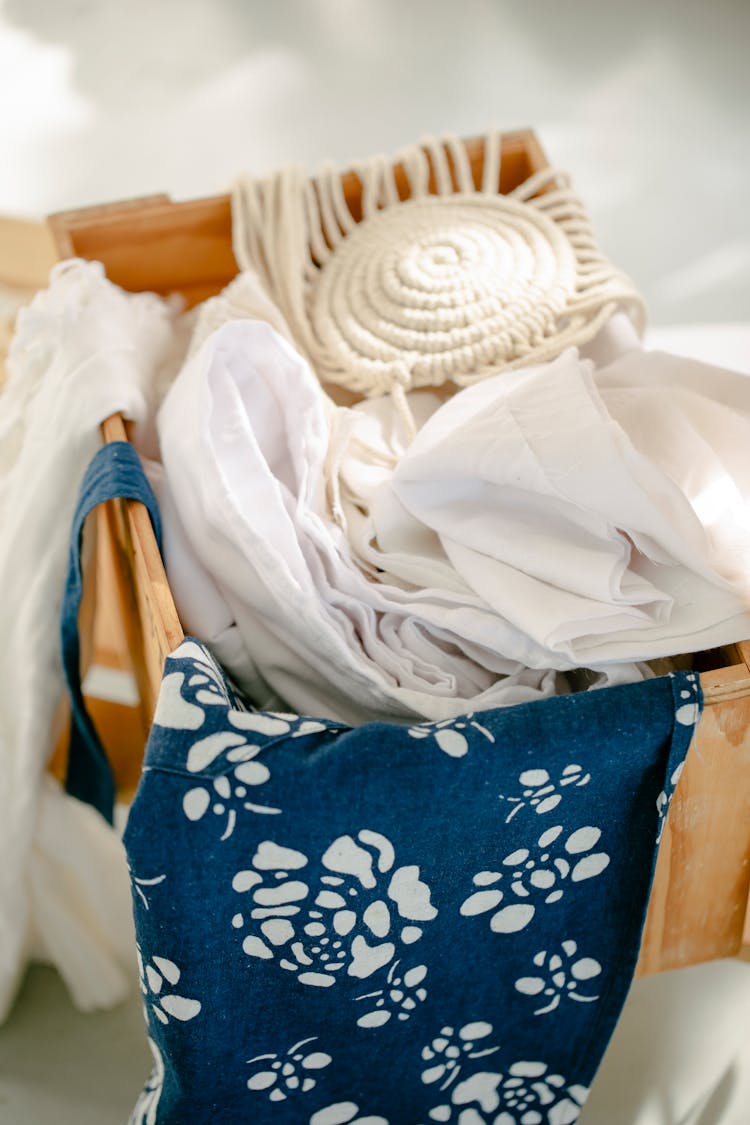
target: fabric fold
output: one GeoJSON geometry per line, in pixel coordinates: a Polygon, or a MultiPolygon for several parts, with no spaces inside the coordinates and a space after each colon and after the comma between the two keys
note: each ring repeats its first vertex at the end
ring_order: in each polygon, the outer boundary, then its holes
{"type": "MultiPolygon", "coordinates": [[[[224,325],[192,357],[170,390],[158,417],[163,461],[175,507],[194,552],[225,597],[264,681],[293,709],[358,722],[370,718],[446,718],[468,709],[515,703],[547,695],[563,686],[545,666],[532,671],[517,655],[509,658],[505,635],[513,627],[485,611],[476,597],[459,590],[389,584],[386,574],[373,581],[353,559],[346,531],[335,522],[327,505],[326,484],[332,406],[306,362],[267,324],[246,320],[224,325]]],[[[216,651],[240,686],[249,692],[246,670],[230,662],[231,655],[216,651]]],[[[169,523],[164,532],[169,553],[169,523]]]]}
{"type": "Polygon", "coordinates": [[[334,406],[301,356],[268,325],[249,318],[223,324],[193,355],[172,388],[159,419],[164,463],[179,531],[229,610],[246,651],[215,649],[242,688],[261,705],[275,696],[297,711],[318,711],[349,722],[398,717],[442,720],[468,709],[507,705],[567,689],[564,673],[591,668],[601,685],[649,676],[646,661],[731,642],[750,633],[746,575],[750,574],[749,479],[740,458],[750,422],[750,387],[739,374],[645,351],[617,316],[582,355],[572,348],[550,363],[505,372],[447,396],[428,390],[407,396],[418,434],[410,442],[390,395],[346,407],[334,406]]]}

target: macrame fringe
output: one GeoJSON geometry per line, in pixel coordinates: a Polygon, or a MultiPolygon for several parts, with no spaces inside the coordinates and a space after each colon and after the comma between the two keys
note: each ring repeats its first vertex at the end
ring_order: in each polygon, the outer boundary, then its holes
{"type": "Polygon", "coordinates": [[[390,392],[407,428],[414,427],[405,392],[422,386],[469,385],[501,370],[550,360],[568,346],[589,342],[616,309],[623,308],[641,331],[645,320],[643,301],[627,277],[614,268],[598,248],[588,215],[565,174],[552,168],[539,171],[507,195],[499,195],[503,136],[494,130],[485,134],[481,188],[477,192],[465,146],[457,137],[430,138],[390,158],[378,156],[353,166],[361,184],[361,221],[352,216],[337,168],[326,163],[313,182],[301,167],[289,167],[265,179],[242,178],[233,191],[233,247],[239,267],[257,271],[319,378],[368,397],[390,392]],[[401,201],[395,166],[400,165],[408,185],[408,200],[401,201]]]}

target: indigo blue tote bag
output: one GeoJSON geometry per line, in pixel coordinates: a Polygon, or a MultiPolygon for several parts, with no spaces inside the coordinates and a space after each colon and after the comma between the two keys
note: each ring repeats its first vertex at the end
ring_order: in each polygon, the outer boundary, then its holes
{"type": "MultiPolygon", "coordinates": [[[[235,1125],[267,1122],[312,1125],[568,1125],[577,1119],[632,980],[663,819],[702,707],[699,678],[690,673],[412,726],[374,723],[354,728],[319,717],[257,712],[238,696],[202,642],[189,637],[168,659],[125,840],[131,874],[143,1005],[155,1066],[131,1116],[132,1125],[235,1125]]],[[[113,444],[99,452],[87,475],[74,528],[63,625],[64,654],[74,711],[69,787],[109,816],[113,787],[105,756],[85,711],[78,678],[75,622],[80,591],[79,536],[86,515],[96,503],[119,494],[145,501],[158,527],[155,505],[131,447],[113,444]]]]}

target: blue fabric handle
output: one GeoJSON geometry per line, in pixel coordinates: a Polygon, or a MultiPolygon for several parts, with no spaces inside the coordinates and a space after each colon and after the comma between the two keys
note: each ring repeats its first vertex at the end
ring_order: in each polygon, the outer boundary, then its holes
{"type": "Polygon", "coordinates": [[[67,574],[63,597],[60,622],[63,669],[71,703],[71,730],[66,782],[66,789],[71,795],[94,806],[109,822],[113,821],[115,790],[113,774],[95,727],[86,708],[82,692],[80,673],[80,647],[78,619],[83,587],[81,560],[81,547],[83,528],[88,515],[101,503],[118,498],[140,501],[148,510],[159,547],[161,552],[161,529],[157,503],[136,451],[128,442],[112,442],[103,446],[92,459],[83,480],[73,520],[67,574]]]}

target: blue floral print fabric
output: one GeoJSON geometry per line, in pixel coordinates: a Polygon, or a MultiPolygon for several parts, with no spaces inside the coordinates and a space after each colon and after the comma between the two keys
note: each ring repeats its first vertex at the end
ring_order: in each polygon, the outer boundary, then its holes
{"type": "Polygon", "coordinates": [[[577,1119],[631,983],[662,825],[702,706],[699,677],[693,672],[414,726],[375,723],[353,728],[323,719],[252,711],[234,692],[202,643],[189,637],[167,660],[141,779],[124,834],[132,882],[142,993],[155,1067],[131,1117],[131,1125],[238,1125],[243,1122],[306,1125],[569,1125],[577,1119]]]}
{"type": "Polygon", "coordinates": [[[317,1125],[451,1122],[463,1125],[565,1125],[576,1120],[627,993],[635,965],[661,824],[701,707],[699,680],[693,673],[411,727],[375,723],[354,729],[323,720],[249,711],[236,699],[203,645],[188,639],[168,660],[143,774],[127,828],[144,998],[156,1067],[132,1122],[302,1122],[317,1125]]]}

